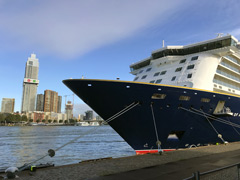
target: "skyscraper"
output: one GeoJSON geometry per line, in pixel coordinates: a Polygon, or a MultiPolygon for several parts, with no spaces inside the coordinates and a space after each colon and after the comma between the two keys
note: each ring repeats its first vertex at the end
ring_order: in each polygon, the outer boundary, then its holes
{"type": "Polygon", "coordinates": [[[57,114],[58,108],[58,93],[54,91],[50,90],[45,90],[44,93],[44,112],[56,112],[57,114]]]}
{"type": "Polygon", "coordinates": [[[13,113],[14,111],[15,99],[13,98],[2,98],[1,112],[4,113],[13,113]]]}
{"type": "Polygon", "coordinates": [[[61,108],[62,100],[62,96],[58,96],[58,113],[61,113],[61,108]]]}
{"type": "Polygon", "coordinates": [[[67,116],[67,120],[70,121],[68,120],[73,118],[73,103],[72,105],[71,101],[67,101],[67,104],[65,104],[65,112],[67,116]]]}
{"type": "Polygon", "coordinates": [[[31,54],[31,57],[28,58],[25,69],[25,74],[23,84],[23,89],[22,102],[21,111],[24,112],[34,111],[35,110],[35,106],[37,89],[39,81],[38,79],[39,63],[37,57],[36,59],[36,54],[31,54]]]}
{"type": "Polygon", "coordinates": [[[86,120],[93,120],[93,111],[91,110],[89,110],[85,112],[86,116],[85,115],[86,120]]]}
{"type": "Polygon", "coordinates": [[[36,107],[36,111],[44,111],[44,95],[42,94],[37,94],[37,100],[36,107]]]}

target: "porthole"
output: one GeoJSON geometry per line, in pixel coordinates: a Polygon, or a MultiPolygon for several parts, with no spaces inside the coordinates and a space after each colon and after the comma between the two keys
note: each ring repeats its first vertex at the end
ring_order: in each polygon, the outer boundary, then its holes
{"type": "Polygon", "coordinates": [[[91,85],[93,84],[88,84],[89,87],[93,86],[91,85]]]}

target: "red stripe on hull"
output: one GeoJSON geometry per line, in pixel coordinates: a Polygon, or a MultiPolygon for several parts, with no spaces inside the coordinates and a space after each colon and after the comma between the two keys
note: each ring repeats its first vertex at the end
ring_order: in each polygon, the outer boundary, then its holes
{"type": "MultiPolygon", "coordinates": [[[[135,151],[137,155],[147,154],[152,153],[156,153],[160,152],[156,149],[152,150],[137,150],[135,151]]],[[[175,149],[162,149],[163,152],[172,151],[177,150],[175,149]]]]}

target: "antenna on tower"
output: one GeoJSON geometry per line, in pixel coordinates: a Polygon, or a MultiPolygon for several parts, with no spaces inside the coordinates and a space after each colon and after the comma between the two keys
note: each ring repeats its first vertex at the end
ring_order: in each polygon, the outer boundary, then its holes
{"type": "Polygon", "coordinates": [[[166,46],[164,44],[164,39],[162,42],[162,47],[166,46]]]}

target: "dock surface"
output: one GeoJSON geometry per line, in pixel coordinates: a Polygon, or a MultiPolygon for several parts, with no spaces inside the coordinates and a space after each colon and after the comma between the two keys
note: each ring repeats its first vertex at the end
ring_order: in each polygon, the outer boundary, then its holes
{"type": "MultiPolygon", "coordinates": [[[[223,145],[217,145],[207,146],[189,149],[178,150],[170,152],[166,152],[161,155],[157,154],[153,154],[139,155],[127,157],[83,162],[76,164],[39,169],[35,172],[25,171],[16,173],[19,177],[18,180],[52,180],[56,179],[61,180],[81,180],[85,179],[92,180],[131,180],[142,179],[140,180],[169,179],[183,179],[191,176],[193,172],[199,171],[203,172],[226,166],[240,162],[240,142],[223,145]]],[[[221,176],[225,179],[227,177],[221,176]]],[[[230,177],[226,179],[231,179],[230,177]]]]}

